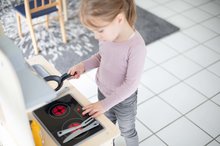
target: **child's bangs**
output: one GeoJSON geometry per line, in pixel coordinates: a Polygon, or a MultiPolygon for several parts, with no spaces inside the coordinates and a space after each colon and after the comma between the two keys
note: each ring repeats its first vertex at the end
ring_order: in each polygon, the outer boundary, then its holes
{"type": "Polygon", "coordinates": [[[97,28],[95,29],[100,28],[100,25],[99,27],[95,21],[95,18],[87,16],[83,16],[82,18],[81,16],[81,22],[86,26],[90,28],[97,28]]]}

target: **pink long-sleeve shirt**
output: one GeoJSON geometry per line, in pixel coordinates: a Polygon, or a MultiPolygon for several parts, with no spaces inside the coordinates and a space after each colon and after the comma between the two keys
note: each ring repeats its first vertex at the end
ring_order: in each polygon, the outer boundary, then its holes
{"type": "Polygon", "coordinates": [[[137,90],[138,86],[144,66],[146,51],[145,43],[141,35],[136,31],[134,35],[128,40],[120,43],[114,42],[109,42],[105,41],[99,43],[99,52],[83,62],[85,67],[85,71],[87,71],[98,67],[96,75],[96,82],[99,89],[106,98],[101,101],[105,110],[108,110],[115,105],[116,105],[127,98],[137,90]]]}

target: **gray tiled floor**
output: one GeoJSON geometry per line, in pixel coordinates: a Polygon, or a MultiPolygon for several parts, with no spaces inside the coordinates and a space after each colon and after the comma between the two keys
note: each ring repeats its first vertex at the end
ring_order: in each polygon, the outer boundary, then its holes
{"type": "MultiPolygon", "coordinates": [[[[140,139],[140,146],[205,146],[220,146],[220,0],[136,0],[136,3],[143,8],[165,19],[182,29],[180,31],[147,46],[148,53],[144,70],[139,89],[138,106],[138,111],[136,124],[140,139]]],[[[95,71],[85,74],[80,80],[72,80],[71,83],[89,98],[91,102],[97,101],[96,94],[96,87],[94,79],[95,71]]],[[[123,139],[119,138],[116,140],[117,146],[125,146],[123,139]]]]}

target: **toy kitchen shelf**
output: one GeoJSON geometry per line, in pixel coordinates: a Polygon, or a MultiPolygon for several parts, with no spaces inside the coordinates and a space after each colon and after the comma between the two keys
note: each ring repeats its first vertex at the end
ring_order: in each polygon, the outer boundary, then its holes
{"type": "MultiPolygon", "coordinates": [[[[77,145],[84,146],[111,146],[112,144],[112,140],[117,137],[119,136],[120,132],[117,126],[116,126],[103,114],[96,118],[96,119],[103,127],[104,128],[100,131],[78,143],[77,145]]],[[[72,96],[76,102],[77,101],[81,106],[87,105],[90,103],[85,96],[80,93],[75,87],[66,80],[64,83],[62,88],[63,88],[67,87],[69,90],[59,95],[61,97],[62,97],[68,94],[72,96]]],[[[35,56],[27,61],[30,65],[39,64],[45,69],[52,75],[61,75],[43,56],[37,55],[39,56],[35,56]]],[[[42,138],[44,142],[43,145],[44,146],[56,146],[58,145],[55,141],[50,135],[45,128],[41,125],[42,138]]],[[[28,114],[30,119],[35,119],[35,116],[33,116],[32,112],[28,112],[30,113],[28,114]]]]}

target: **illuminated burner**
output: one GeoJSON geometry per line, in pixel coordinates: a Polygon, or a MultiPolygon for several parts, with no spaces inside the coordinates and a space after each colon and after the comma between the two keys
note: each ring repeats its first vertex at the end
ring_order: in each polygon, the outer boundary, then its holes
{"type": "Polygon", "coordinates": [[[49,110],[49,115],[55,118],[60,118],[64,117],[68,114],[70,110],[68,106],[68,105],[61,103],[60,104],[56,104],[52,106],[49,110]]]}
{"type": "Polygon", "coordinates": [[[82,115],[82,113],[83,111],[81,106],[79,105],[77,105],[74,109],[76,114],[81,117],[85,117],[87,115],[82,115]]]}
{"type": "Polygon", "coordinates": [[[58,105],[52,109],[52,113],[56,116],[61,116],[66,113],[67,109],[65,106],[61,105],[58,105]]]}
{"type": "MultiPolygon", "coordinates": [[[[63,130],[69,128],[79,126],[83,121],[83,119],[78,118],[75,118],[71,119],[65,122],[62,127],[63,130]]],[[[86,132],[76,137],[75,139],[78,139],[86,136],[89,132],[86,132]]],[[[77,129],[71,132],[71,133],[75,132],[77,129]]],[[[65,136],[67,137],[70,133],[69,133],[65,136]]],[[[83,128],[78,128],[81,129],[83,128]]]]}
{"type": "MultiPolygon", "coordinates": [[[[72,123],[67,127],[69,128],[76,127],[80,125],[80,123],[72,123]]],[[[71,133],[75,132],[77,129],[75,131],[74,129],[71,133]]],[[[83,129],[81,128],[80,128],[78,129],[83,129]]]]}

